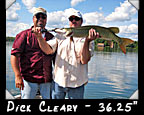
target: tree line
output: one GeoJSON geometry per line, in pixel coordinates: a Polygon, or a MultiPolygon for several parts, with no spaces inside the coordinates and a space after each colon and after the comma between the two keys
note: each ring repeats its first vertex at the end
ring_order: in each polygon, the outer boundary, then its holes
{"type": "Polygon", "coordinates": [[[6,41],[14,41],[15,39],[15,37],[8,37],[10,36],[6,37],[6,41]]]}
{"type": "MultiPolygon", "coordinates": [[[[96,48],[98,43],[103,43],[104,45],[104,47],[110,47],[110,45],[108,41],[106,40],[101,39],[97,39],[93,42],[95,42],[96,48]]],[[[134,41],[134,43],[127,46],[125,47],[130,48],[138,49],[138,41],[134,41]]],[[[119,47],[118,43],[113,40],[112,41],[114,46],[112,47],[117,48],[119,47]]]]}
{"type": "MultiPolygon", "coordinates": [[[[109,47],[109,44],[107,40],[99,39],[97,39],[93,42],[95,42],[96,48],[98,43],[103,43],[105,47],[109,47]]],[[[135,41],[134,43],[127,46],[127,48],[139,49],[138,48],[138,41],[135,41]]],[[[11,42],[15,40],[15,37],[6,37],[6,41],[10,41],[11,42]]],[[[112,40],[114,47],[114,48],[118,48],[119,47],[117,43],[118,42],[116,42],[112,40]]]]}

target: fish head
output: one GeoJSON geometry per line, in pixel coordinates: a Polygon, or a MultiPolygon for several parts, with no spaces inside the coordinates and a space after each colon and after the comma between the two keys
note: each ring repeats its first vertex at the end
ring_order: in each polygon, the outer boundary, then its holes
{"type": "Polygon", "coordinates": [[[73,32],[71,28],[56,28],[48,31],[51,32],[52,31],[60,34],[64,34],[64,36],[68,37],[69,36],[73,36],[73,32]]]}
{"type": "Polygon", "coordinates": [[[68,28],[70,29],[66,28],[65,27],[65,32],[66,30],[65,36],[69,37],[67,36],[73,36],[73,32],[72,29],[68,28]]]}
{"type": "Polygon", "coordinates": [[[62,34],[66,34],[67,31],[63,28],[57,28],[53,30],[55,31],[54,32],[62,34]]]}
{"type": "Polygon", "coordinates": [[[72,29],[68,28],[58,28],[54,30],[56,33],[64,34],[66,37],[74,35],[73,34],[73,33],[72,29]]]}

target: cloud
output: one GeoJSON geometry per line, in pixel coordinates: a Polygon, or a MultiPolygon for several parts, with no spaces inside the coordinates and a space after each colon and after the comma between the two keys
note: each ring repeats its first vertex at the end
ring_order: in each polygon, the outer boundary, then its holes
{"type": "Polygon", "coordinates": [[[94,25],[98,25],[101,24],[105,21],[104,18],[103,14],[98,12],[93,12],[89,13],[85,13],[83,16],[84,20],[84,25],[92,25],[90,24],[94,25]]]}
{"type": "Polygon", "coordinates": [[[73,7],[80,3],[81,2],[86,1],[84,0],[71,0],[71,6],[73,7]]]}
{"type": "Polygon", "coordinates": [[[63,11],[55,11],[57,12],[53,12],[47,13],[47,25],[50,27],[56,28],[57,27],[62,27],[67,24],[65,23],[69,20],[67,20],[65,15],[63,11]]]}
{"type": "Polygon", "coordinates": [[[63,27],[68,27],[68,18],[69,14],[72,10],[76,10],[72,8],[70,8],[63,11],[59,11],[51,12],[49,13],[48,11],[47,16],[47,23],[48,27],[56,28],[60,27],[58,28],[63,27]]]}
{"type": "Polygon", "coordinates": [[[120,7],[115,8],[115,11],[113,12],[104,19],[107,21],[130,21],[133,14],[134,15],[137,11],[128,1],[124,1],[124,3],[120,3],[120,7]]]}
{"type": "Polygon", "coordinates": [[[30,25],[23,23],[19,23],[15,24],[11,22],[7,22],[9,23],[6,23],[6,36],[14,36],[12,37],[17,36],[15,35],[22,31],[26,29],[30,28],[30,25]]]}
{"type": "Polygon", "coordinates": [[[35,7],[34,7],[36,3],[36,0],[22,0],[23,3],[26,7],[30,13],[33,13],[33,11],[35,7]]]}
{"type": "MultiPolygon", "coordinates": [[[[17,13],[16,12],[16,11],[21,9],[21,8],[20,4],[16,2],[16,3],[11,6],[7,11],[6,9],[6,20],[9,21],[18,21],[19,17],[17,13]]],[[[22,0],[23,3],[26,7],[30,13],[33,13],[33,10],[36,8],[34,6],[36,2],[36,0],[22,0]]]]}
{"type": "Polygon", "coordinates": [[[128,26],[120,26],[120,33],[134,33],[132,34],[138,33],[138,25],[134,24],[132,24],[128,26]]]}
{"type": "Polygon", "coordinates": [[[99,7],[100,12],[103,8],[104,7],[99,7]]]}
{"type": "Polygon", "coordinates": [[[132,39],[136,39],[134,40],[138,39],[138,25],[134,24],[131,24],[127,26],[119,26],[120,31],[120,35],[131,38],[132,39]]]}
{"type": "MultiPolygon", "coordinates": [[[[84,19],[83,25],[98,25],[108,27],[112,26],[116,26],[120,28],[120,32],[119,34],[120,38],[121,36],[134,39],[138,39],[138,25],[133,23],[137,23],[137,22],[136,18],[135,21],[132,17],[137,11],[129,3],[125,1],[124,3],[120,3],[120,6],[115,8],[114,12],[106,16],[104,16],[103,12],[100,11],[104,8],[100,7],[99,6],[99,11],[86,13],[82,14],[83,16],[83,21],[84,19]],[[121,26],[119,23],[116,23],[120,21],[130,21],[125,23],[124,22],[121,26]]],[[[49,12],[47,14],[47,24],[46,28],[50,29],[52,28],[56,28],[69,27],[69,23],[68,18],[69,13],[73,10],[76,10],[73,8],[69,8],[61,11],[57,11],[49,12]]],[[[6,26],[6,31],[8,36],[14,36],[19,32],[29,28],[32,26],[24,23],[17,23],[19,24],[11,23],[7,23],[6,26]]],[[[21,7],[20,7],[19,3],[15,4],[12,5],[11,9],[8,9],[7,14],[7,21],[8,19],[10,20],[17,21],[18,19],[18,15],[16,12],[18,9],[19,11],[21,7]]],[[[33,13],[32,12],[32,10],[36,7],[34,7],[36,0],[23,0],[23,2],[27,8],[29,12],[33,13]],[[31,3],[33,4],[30,4],[31,3]]],[[[77,2],[79,3],[78,0],[77,2]]]]}
{"type": "Polygon", "coordinates": [[[11,21],[17,21],[19,18],[17,13],[16,12],[16,11],[21,9],[21,7],[19,3],[17,3],[13,4],[7,11],[6,9],[6,20],[11,21]]]}
{"type": "MultiPolygon", "coordinates": [[[[49,12],[47,14],[47,24],[46,28],[50,29],[52,28],[56,28],[69,27],[68,20],[68,15],[71,10],[75,10],[72,8],[70,8],[63,11],[59,11],[49,12]]],[[[20,23],[16,24],[11,22],[7,22],[6,25],[6,35],[9,36],[14,36],[18,33],[26,29],[30,28],[33,24],[29,25],[30,24],[20,23]]]]}

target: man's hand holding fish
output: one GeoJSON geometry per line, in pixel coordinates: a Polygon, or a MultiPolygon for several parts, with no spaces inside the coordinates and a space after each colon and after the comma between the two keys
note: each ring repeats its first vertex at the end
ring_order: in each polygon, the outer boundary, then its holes
{"type": "Polygon", "coordinates": [[[89,35],[90,36],[86,37],[86,40],[90,42],[90,41],[95,40],[95,39],[100,37],[98,32],[96,32],[96,30],[92,28],[89,30],[89,35]]]}

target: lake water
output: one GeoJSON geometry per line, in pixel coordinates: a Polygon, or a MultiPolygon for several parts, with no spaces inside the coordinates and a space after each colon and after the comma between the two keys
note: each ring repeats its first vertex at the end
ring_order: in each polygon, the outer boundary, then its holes
{"type": "MultiPolygon", "coordinates": [[[[134,52],[127,52],[127,54],[125,55],[121,52],[111,52],[95,51],[94,55],[88,65],[89,69],[88,76],[89,74],[89,81],[85,88],[85,94],[84,98],[87,99],[128,99],[137,88],[138,90],[138,53],[134,52]]],[[[15,80],[14,73],[11,66],[10,59],[10,55],[13,42],[6,42],[6,87],[14,96],[21,93],[20,92],[19,89],[15,88],[15,80]]]]}

